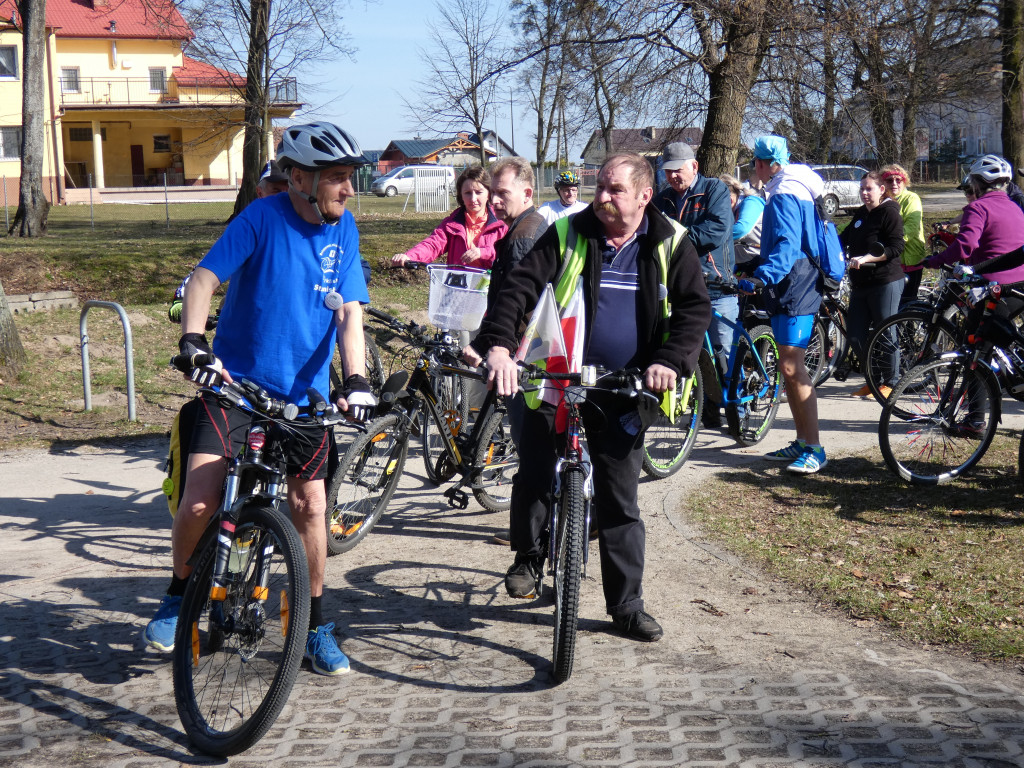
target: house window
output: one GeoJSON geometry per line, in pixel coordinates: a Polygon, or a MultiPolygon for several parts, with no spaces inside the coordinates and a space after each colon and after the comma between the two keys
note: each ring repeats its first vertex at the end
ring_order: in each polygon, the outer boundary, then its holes
{"type": "Polygon", "coordinates": [[[61,67],[61,91],[64,93],[80,93],[80,87],[79,68],[75,67],[61,67]]]}
{"type": "Polygon", "coordinates": [[[22,129],[19,127],[2,127],[0,130],[0,160],[15,160],[20,159],[21,133],[22,129]]]}
{"type": "Polygon", "coordinates": [[[170,135],[153,135],[153,149],[154,153],[167,153],[171,152],[171,142],[170,135]]]}
{"type": "Polygon", "coordinates": [[[18,65],[17,47],[12,45],[0,46],[0,79],[17,79],[18,75],[18,65]]]}
{"type": "MultiPolygon", "coordinates": [[[[93,139],[93,134],[91,129],[86,127],[69,127],[69,141],[74,142],[91,142],[93,139]]],[[[106,141],[106,128],[101,126],[101,141],[106,141]]]]}
{"type": "Polygon", "coordinates": [[[150,90],[151,93],[166,93],[166,71],[162,68],[149,68],[150,90]]]}

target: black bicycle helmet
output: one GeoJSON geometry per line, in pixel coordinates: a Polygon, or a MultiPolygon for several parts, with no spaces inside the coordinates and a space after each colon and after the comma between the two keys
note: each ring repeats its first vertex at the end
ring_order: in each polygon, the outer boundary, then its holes
{"type": "Polygon", "coordinates": [[[291,167],[297,167],[309,171],[316,171],[330,166],[345,165],[361,166],[370,162],[363,154],[358,144],[350,134],[333,124],[324,122],[318,122],[286,128],[277,149],[277,163],[284,171],[291,167]]]}

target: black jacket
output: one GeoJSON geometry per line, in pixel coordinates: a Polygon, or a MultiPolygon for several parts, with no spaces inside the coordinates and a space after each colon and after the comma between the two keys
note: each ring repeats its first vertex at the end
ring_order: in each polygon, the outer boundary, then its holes
{"type": "Polygon", "coordinates": [[[523,258],[533,247],[537,239],[547,226],[545,218],[531,205],[528,209],[519,215],[509,226],[507,233],[495,243],[495,259],[491,267],[491,273],[487,304],[489,308],[494,304],[497,295],[506,276],[523,258]]]}
{"type": "Polygon", "coordinates": [[[900,258],[905,247],[903,222],[898,204],[893,200],[886,199],[878,206],[870,211],[863,205],[855,211],[851,220],[840,235],[840,241],[850,257],[869,254],[873,244],[880,242],[885,246],[886,261],[876,263],[872,266],[860,269],[852,269],[848,272],[852,287],[862,287],[883,285],[905,279],[900,258]]]}
{"type": "MultiPolygon", "coordinates": [[[[694,245],[688,237],[683,238],[670,259],[667,289],[672,311],[669,318],[663,320],[659,300],[660,278],[655,246],[672,235],[672,224],[650,203],[645,212],[648,219],[648,234],[639,236],[638,285],[642,300],[637,302],[637,327],[642,336],[638,339],[637,352],[630,365],[645,369],[656,362],[686,376],[693,372],[711,316],[710,302],[694,245]]],[[[501,346],[513,353],[517,347],[516,331],[525,314],[533,310],[545,285],[556,279],[562,259],[556,228],[552,225],[540,238],[533,249],[505,277],[500,293],[490,309],[472,346],[484,357],[491,346],[501,346]]],[[[603,226],[589,206],[571,218],[573,229],[588,241],[587,260],[582,273],[587,314],[587,345],[593,324],[597,293],[600,285],[603,226]]]]}

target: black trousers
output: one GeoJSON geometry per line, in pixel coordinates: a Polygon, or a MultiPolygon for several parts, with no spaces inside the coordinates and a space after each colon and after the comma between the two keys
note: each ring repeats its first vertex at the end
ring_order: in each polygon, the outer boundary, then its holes
{"type": "MultiPolygon", "coordinates": [[[[645,550],[645,530],[637,501],[637,490],[642,461],[643,432],[636,430],[635,411],[625,412],[607,406],[605,419],[597,416],[588,408],[584,413],[584,423],[594,474],[594,497],[592,517],[598,528],[601,570],[607,612],[614,616],[624,616],[643,608],[642,587],[645,550]]],[[[552,493],[555,464],[561,450],[561,438],[554,430],[554,408],[544,403],[538,410],[523,409],[519,470],[514,481],[511,499],[510,522],[511,548],[521,555],[547,556],[547,539],[545,532],[552,493]]]]}

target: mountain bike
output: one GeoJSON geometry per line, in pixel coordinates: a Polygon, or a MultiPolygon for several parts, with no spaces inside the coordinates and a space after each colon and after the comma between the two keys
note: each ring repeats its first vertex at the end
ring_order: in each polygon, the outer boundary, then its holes
{"type": "MultiPolygon", "coordinates": [[[[262,388],[246,380],[203,389],[225,406],[242,411],[251,418],[242,450],[230,460],[221,504],[209,523],[189,562],[193,569],[181,603],[173,654],[173,685],[178,714],[188,738],[201,751],[221,757],[239,753],[256,743],[273,725],[287,701],[303,657],[309,621],[310,591],[307,560],[303,544],[281,502],[285,492],[286,447],[290,440],[301,439],[294,427],[315,425],[330,428],[346,420],[314,390],[308,390],[310,406],[298,406],[270,398],[262,388]]],[[[198,355],[191,358],[178,355],[171,362],[180,369],[210,363],[212,356],[198,355]]]]}
{"type": "Polygon", "coordinates": [[[887,466],[903,479],[915,484],[937,485],[948,483],[977,464],[991,445],[1001,416],[1001,383],[1013,397],[1024,401],[1024,334],[1007,318],[994,313],[1004,292],[1001,286],[992,282],[972,304],[976,309],[967,319],[965,344],[955,351],[944,353],[913,368],[899,380],[883,409],[879,424],[879,445],[887,466]]]}
{"type": "Polygon", "coordinates": [[[552,373],[534,365],[522,364],[522,377],[526,380],[547,380],[560,390],[566,410],[563,453],[556,462],[552,499],[548,519],[548,572],[553,578],[555,604],[552,652],[553,676],[557,682],[565,682],[572,674],[575,657],[581,584],[586,572],[593,493],[593,468],[587,447],[580,409],[590,390],[612,391],[619,396],[639,402],[643,397],[651,409],[658,408],[659,397],[643,389],[641,371],[634,369],[606,372],[592,366],[583,366],[581,373],[552,373]]]}
{"type": "Polygon", "coordinates": [[[518,454],[512,440],[503,402],[489,389],[471,428],[448,412],[434,382],[453,378],[482,381],[486,376],[478,370],[465,368],[458,360],[459,346],[451,335],[444,332],[433,334],[424,326],[404,322],[376,310],[370,310],[377,320],[406,335],[412,345],[422,348],[411,375],[402,370],[391,375],[383,388],[380,416],[368,425],[366,434],[359,436],[347,448],[328,491],[328,550],[333,555],[353,549],[375,526],[392,498],[404,469],[410,434],[417,422],[426,420],[440,440],[442,449],[433,469],[442,482],[458,476],[458,481],[443,493],[452,508],[467,509],[470,490],[482,507],[495,512],[509,509],[512,479],[518,468],[518,454]]]}

